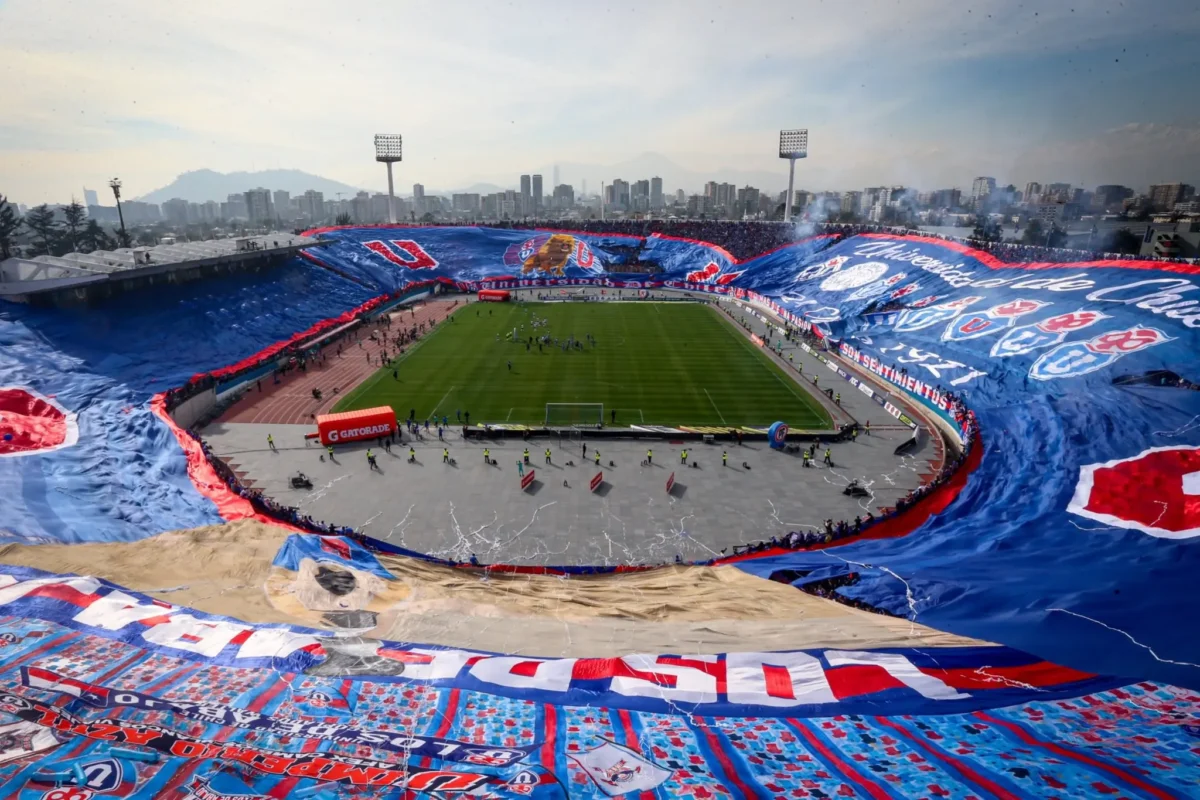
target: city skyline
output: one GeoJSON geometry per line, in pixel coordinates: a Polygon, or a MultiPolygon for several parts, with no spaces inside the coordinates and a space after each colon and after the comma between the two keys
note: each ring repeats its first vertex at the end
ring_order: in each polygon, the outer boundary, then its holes
{"type": "MultiPolygon", "coordinates": [[[[406,136],[401,184],[415,180],[447,190],[559,164],[614,163],[659,151],[695,174],[731,170],[785,175],[773,153],[778,128],[800,125],[811,128],[810,158],[797,177],[813,188],[891,184],[950,187],[981,173],[1019,186],[1030,180],[1141,185],[1194,177],[1200,168],[1200,116],[1190,75],[1200,66],[1200,15],[1192,3],[1164,0],[1151,15],[1135,5],[1106,0],[1080,8],[983,0],[966,8],[921,0],[901,4],[865,3],[864,10],[763,2],[731,8],[706,2],[624,10],[531,3],[518,8],[445,5],[399,9],[370,3],[338,16],[277,3],[214,3],[178,9],[129,0],[70,9],[9,0],[0,5],[0,44],[7,51],[6,120],[0,127],[0,190],[26,204],[63,200],[116,174],[147,191],[200,164],[225,172],[296,165],[367,190],[382,186],[371,154],[371,135],[384,129],[406,136]],[[279,89],[248,95],[241,87],[251,75],[255,86],[305,86],[304,98],[338,96],[337,110],[323,114],[279,89]],[[418,81],[394,81],[412,63],[439,63],[418,81]],[[319,16],[321,59],[311,59],[312,21],[319,16]],[[537,49],[509,47],[536,34],[537,49]],[[607,42],[622,43],[615,68],[607,42]],[[478,80],[482,63],[497,80],[478,80]]],[[[601,176],[585,175],[594,192],[601,176]]]]}

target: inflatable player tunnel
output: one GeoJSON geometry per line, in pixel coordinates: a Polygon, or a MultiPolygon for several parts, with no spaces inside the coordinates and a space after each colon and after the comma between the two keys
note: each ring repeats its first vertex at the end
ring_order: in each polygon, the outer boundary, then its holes
{"type": "Polygon", "coordinates": [[[395,412],[391,407],[383,406],[360,410],[320,415],[316,418],[321,444],[329,445],[374,438],[394,433],[397,429],[395,412]]]}

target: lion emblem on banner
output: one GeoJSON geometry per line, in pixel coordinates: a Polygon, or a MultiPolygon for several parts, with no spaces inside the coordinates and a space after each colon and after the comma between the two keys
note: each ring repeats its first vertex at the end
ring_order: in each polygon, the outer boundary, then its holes
{"type": "Polygon", "coordinates": [[[597,271],[598,267],[594,253],[585,241],[568,234],[554,233],[556,234],[539,234],[519,244],[510,245],[504,254],[504,264],[513,267],[520,266],[522,275],[537,274],[550,277],[562,277],[567,266],[575,266],[588,271],[597,271]]]}

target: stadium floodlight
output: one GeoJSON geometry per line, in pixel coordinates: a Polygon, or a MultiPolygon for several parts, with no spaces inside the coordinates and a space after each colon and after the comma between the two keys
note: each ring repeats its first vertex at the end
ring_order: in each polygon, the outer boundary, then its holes
{"type": "Polygon", "coordinates": [[[398,134],[375,134],[374,140],[377,162],[384,162],[387,166],[389,204],[388,215],[389,224],[396,224],[395,204],[392,163],[402,161],[402,136],[398,134]]]}
{"type": "Polygon", "coordinates": [[[789,159],[789,177],[787,194],[785,200],[785,221],[791,221],[793,196],[794,192],[794,173],[796,160],[807,157],[808,129],[780,130],[779,149],[779,158],[789,159]]]}
{"type": "Polygon", "coordinates": [[[119,178],[114,178],[109,181],[109,185],[114,195],[118,212],[120,224],[120,234],[122,247],[130,247],[130,242],[123,219],[123,214],[120,201],[122,184],[119,178]]]}

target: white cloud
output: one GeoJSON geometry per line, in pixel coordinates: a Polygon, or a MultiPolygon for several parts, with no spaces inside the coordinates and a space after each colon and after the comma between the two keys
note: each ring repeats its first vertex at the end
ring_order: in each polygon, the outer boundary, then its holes
{"type": "MultiPolygon", "coordinates": [[[[990,157],[1016,166],[1024,143],[997,121],[987,136],[964,141],[963,129],[938,130],[915,108],[914,91],[983,58],[1019,58],[1077,42],[1093,48],[1123,36],[1149,36],[1164,16],[1110,2],[1054,3],[973,0],[969,8],[930,0],[807,3],[706,1],[645,3],[481,2],[309,2],[211,0],[187,5],[130,0],[60,3],[8,0],[0,8],[0,82],[6,95],[0,137],[0,190],[27,202],[58,200],[119,172],[132,196],[165,184],[181,171],[202,167],[228,171],[292,166],[358,185],[379,186],[382,175],[371,160],[371,134],[399,130],[407,140],[401,183],[417,179],[431,186],[450,186],[497,174],[512,174],[554,161],[615,162],[647,150],[689,154],[686,166],[778,170],[771,154],[777,127],[807,123],[815,129],[809,175],[831,187],[894,180],[960,183],[990,157]]],[[[1173,35],[1195,35],[1197,16],[1184,5],[1170,15],[1173,35]]]]}

